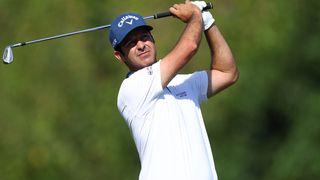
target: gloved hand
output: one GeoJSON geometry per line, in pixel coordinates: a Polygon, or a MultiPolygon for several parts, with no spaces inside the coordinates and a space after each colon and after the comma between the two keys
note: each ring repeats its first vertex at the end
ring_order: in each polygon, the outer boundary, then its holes
{"type": "Polygon", "coordinates": [[[202,11],[202,9],[207,5],[205,1],[191,1],[191,3],[197,6],[202,12],[202,17],[203,21],[204,31],[208,30],[212,25],[215,21],[215,20],[212,15],[209,11],[202,11]]]}

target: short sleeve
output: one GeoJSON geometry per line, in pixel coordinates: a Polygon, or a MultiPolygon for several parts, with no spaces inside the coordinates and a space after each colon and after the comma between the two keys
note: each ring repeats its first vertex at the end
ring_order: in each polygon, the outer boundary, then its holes
{"type": "Polygon", "coordinates": [[[206,71],[197,71],[192,74],[190,78],[190,83],[191,81],[192,86],[198,97],[199,102],[207,101],[208,97],[207,98],[208,82],[208,76],[206,71]]]}

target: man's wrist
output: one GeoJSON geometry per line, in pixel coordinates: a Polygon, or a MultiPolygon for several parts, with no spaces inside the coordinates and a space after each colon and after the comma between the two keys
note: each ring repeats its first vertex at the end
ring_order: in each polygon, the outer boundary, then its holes
{"type": "Polygon", "coordinates": [[[205,32],[212,28],[212,27],[216,26],[216,22],[213,22],[210,26],[204,29],[205,32]]]}

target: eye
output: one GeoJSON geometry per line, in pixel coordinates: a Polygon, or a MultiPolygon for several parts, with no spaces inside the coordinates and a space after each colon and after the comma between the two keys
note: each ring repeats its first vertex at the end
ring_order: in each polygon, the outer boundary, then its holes
{"type": "Polygon", "coordinates": [[[135,46],[136,42],[135,40],[131,40],[127,42],[124,46],[126,48],[130,48],[134,46],[135,46]]]}
{"type": "Polygon", "coordinates": [[[144,41],[150,40],[150,35],[146,33],[147,34],[143,34],[141,37],[141,40],[144,41]]]}
{"type": "Polygon", "coordinates": [[[135,46],[136,45],[138,41],[144,41],[142,42],[148,41],[152,39],[150,34],[148,33],[144,33],[136,37],[132,37],[130,41],[129,39],[126,43],[125,42],[123,47],[127,48],[131,48],[135,46]]]}

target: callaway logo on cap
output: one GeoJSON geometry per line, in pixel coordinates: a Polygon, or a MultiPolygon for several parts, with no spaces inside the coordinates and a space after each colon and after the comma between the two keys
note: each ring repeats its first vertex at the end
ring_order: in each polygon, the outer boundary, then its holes
{"type": "Polygon", "coordinates": [[[139,18],[133,15],[126,15],[128,16],[124,16],[120,19],[122,20],[118,23],[118,27],[121,28],[125,22],[126,23],[129,25],[132,25],[134,19],[135,20],[139,20],[139,18]]]}
{"type": "Polygon", "coordinates": [[[142,16],[138,14],[134,13],[124,13],[116,18],[111,24],[111,26],[109,34],[109,40],[113,48],[116,49],[117,46],[121,43],[128,33],[129,33],[133,30],[138,27],[144,27],[149,30],[152,30],[153,28],[145,23],[145,22],[142,16]]]}

